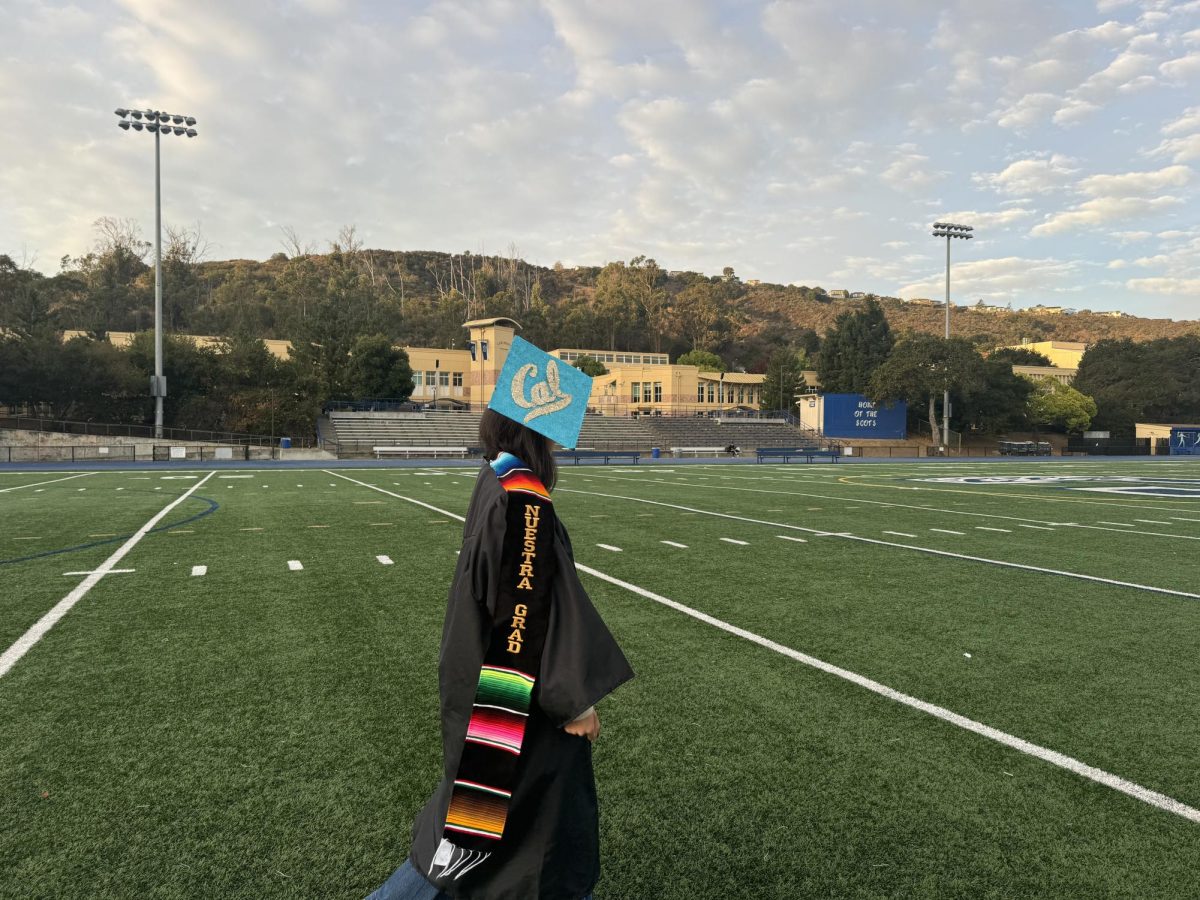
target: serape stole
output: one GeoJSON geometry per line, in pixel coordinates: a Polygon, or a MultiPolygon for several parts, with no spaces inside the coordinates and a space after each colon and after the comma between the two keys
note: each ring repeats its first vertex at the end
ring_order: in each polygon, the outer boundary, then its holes
{"type": "Polygon", "coordinates": [[[509,493],[499,589],[490,639],[484,656],[462,754],[451,795],[441,843],[433,862],[437,880],[458,879],[486,860],[504,836],[508,808],[519,773],[520,757],[549,620],[550,588],[554,573],[552,508],[549,492],[531,470],[513,454],[503,453],[490,464],[505,491],[509,493]]]}

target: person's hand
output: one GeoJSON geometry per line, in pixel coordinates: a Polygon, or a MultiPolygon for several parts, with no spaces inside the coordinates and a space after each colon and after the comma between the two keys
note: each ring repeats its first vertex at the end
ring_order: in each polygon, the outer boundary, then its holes
{"type": "Polygon", "coordinates": [[[585,737],[591,742],[595,742],[600,733],[600,724],[598,715],[594,710],[587,716],[567,724],[563,729],[568,733],[577,736],[585,737]]]}

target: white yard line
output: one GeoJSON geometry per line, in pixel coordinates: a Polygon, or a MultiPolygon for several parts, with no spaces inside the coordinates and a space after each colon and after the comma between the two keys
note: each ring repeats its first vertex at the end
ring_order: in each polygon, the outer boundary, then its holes
{"type": "Polygon", "coordinates": [[[785,535],[777,535],[777,538],[793,542],[802,543],[807,543],[807,540],[802,538],[785,535]]]}
{"type": "Polygon", "coordinates": [[[740,540],[724,537],[719,540],[735,545],[744,546],[748,545],[748,542],[740,540]]]}
{"type": "Polygon", "coordinates": [[[288,569],[292,571],[300,571],[304,568],[302,563],[298,560],[289,560],[287,563],[288,569]]]}
{"type": "MultiPolygon", "coordinates": [[[[888,699],[904,705],[1115,790],[1155,807],[1200,824],[1200,811],[1175,799],[1068,756],[1025,740],[893,689],[873,680],[788,647],[580,563],[575,563],[577,570],[668,607],[703,622],[816,669],[843,679],[888,699]]],[[[459,521],[465,521],[465,517],[431,505],[346,476],[337,476],[409,503],[432,509],[459,521]]]]}
{"type": "Polygon", "coordinates": [[[1139,519],[1135,518],[1134,521],[1149,524],[1154,524],[1170,526],[1173,523],[1166,521],[1159,520],[1155,520],[1139,519]]]}
{"type": "MultiPolygon", "coordinates": [[[[90,576],[100,571],[95,569],[94,571],[72,571],[63,573],[64,576],[90,576]]],[[[110,569],[103,573],[108,575],[115,574],[127,574],[134,573],[136,569],[110,569]]]]}
{"type": "Polygon", "coordinates": [[[688,549],[688,545],[683,544],[668,540],[661,540],[660,543],[677,548],[682,549],[688,549]]]}
{"type": "Polygon", "coordinates": [[[912,538],[918,537],[914,534],[886,530],[881,533],[891,535],[912,538]]]}
{"type": "Polygon", "coordinates": [[[207,565],[194,565],[191,570],[191,577],[201,577],[207,574],[207,565]]]}
{"type": "Polygon", "coordinates": [[[5,674],[104,577],[112,572],[120,561],[164,518],[216,473],[211,472],[169,503],[142,526],[97,568],[31,627],[11,646],[0,655],[0,678],[5,674]]]}
{"type": "Polygon", "coordinates": [[[644,498],[569,489],[560,487],[558,491],[648,504],[681,510],[691,514],[699,514],[769,526],[775,528],[800,531],[816,535],[838,537],[844,539],[987,564],[1007,568],[1053,575],[1121,587],[1126,587],[1149,592],[1200,600],[1199,594],[1155,586],[1109,579],[1093,575],[945,551],[932,548],[874,539],[847,533],[832,533],[790,524],[762,520],[688,507],[644,498]]]}
{"type": "Polygon", "coordinates": [[[86,472],[46,481],[19,485],[8,488],[0,489],[0,493],[6,493],[32,487],[39,487],[43,485],[51,484],[96,474],[97,473],[86,472]]]}
{"type": "Polygon", "coordinates": [[[599,543],[595,546],[613,552],[623,552],[621,548],[603,543],[599,543]]]}
{"type": "Polygon", "coordinates": [[[943,533],[961,536],[965,534],[964,532],[948,529],[936,528],[930,528],[929,531],[934,532],[943,533]]]}
{"type": "Polygon", "coordinates": [[[1195,518],[1175,517],[1173,516],[1168,518],[1170,518],[1176,521],[1200,522],[1200,518],[1195,518]]]}
{"type": "Polygon", "coordinates": [[[773,651],[810,667],[842,679],[888,699],[909,707],[1110,788],[1165,811],[1170,812],[1196,823],[1200,823],[1200,811],[1177,800],[1074,758],[1015,736],[899,691],[866,677],[791,648],[630,583],[577,563],[576,568],[580,571],[682,613],[709,625],[773,651]]]}
{"type": "Polygon", "coordinates": [[[1137,527],[1130,523],[1110,522],[1108,521],[1098,520],[1097,524],[1104,525],[1117,526],[1127,528],[1133,528],[1137,527]]]}
{"type": "Polygon", "coordinates": [[[976,530],[981,530],[993,532],[1011,533],[1010,529],[999,528],[993,527],[979,526],[975,526],[976,530]]]}
{"type": "MultiPolygon", "coordinates": [[[[848,502],[888,507],[911,509],[1014,521],[1025,521],[1048,525],[1056,525],[1061,523],[1033,518],[992,513],[987,513],[875,500],[861,499],[848,502]]],[[[1124,504],[1073,498],[1063,499],[1020,495],[1017,499],[1040,500],[1058,503],[1078,503],[1118,507],[1124,511],[1141,510],[1178,511],[1179,507],[1153,507],[1142,504],[1124,504]]],[[[833,501],[847,502],[848,498],[804,492],[710,484],[696,486],[706,488],[803,497],[833,501]]],[[[866,482],[841,482],[851,487],[893,487],[866,482]]],[[[596,477],[627,483],[636,483],[635,479],[601,475],[596,477]]],[[[949,489],[926,487],[912,487],[911,490],[944,492],[949,489]]],[[[990,492],[953,490],[957,493],[974,493],[983,496],[996,496],[990,492]]],[[[762,480],[738,475],[737,480],[748,481],[762,480]]],[[[671,482],[653,479],[644,479],[652,483],[671,484],[671,482]]],[[[823,508],[809,507],[809,511],[819,510],[823,508]]]]}
{"type": "Polygon", "coordinates": [[[1050,531],[1054,531],[1055,529],[1051,527],[1018,523],[1018,527],[1029,529],[1044,530],[1050,531]]]}

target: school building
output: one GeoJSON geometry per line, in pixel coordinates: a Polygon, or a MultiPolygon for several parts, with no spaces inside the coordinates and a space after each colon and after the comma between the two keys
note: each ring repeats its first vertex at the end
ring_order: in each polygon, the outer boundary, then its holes
{"type": "MultiPolygon", "coordinates": [[[[548,352],[570,365],[585,355],[601,361],[609,372],[594,379],[589,407],[591,412],[606,415],[669,415],[759,410],[764,374],[704,372],[695,366],[671,364],[666,353],[597,350],[581,348],[561,348],[548,352]]],[[[481,408],[487,405],[520,324],[508,317],[470,320],[463,325],[468,331],[467,349],[457,350],[406,347],[414,376],[413,402],[481,408]]]]}

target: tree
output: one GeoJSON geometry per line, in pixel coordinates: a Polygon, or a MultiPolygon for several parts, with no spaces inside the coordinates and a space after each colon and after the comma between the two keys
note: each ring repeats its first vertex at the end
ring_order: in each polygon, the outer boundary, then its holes
{"type": "Polygon", "coordinates": [[[589,355],[583,354],[571,364],[585,374],[591,377],[596,377],[608,374],[608,370],[601,361],[589,355]]]}
{"type": "Polygon", "coordinates": [[[1136,343],[1129,339],[1100,341],[1087,348],[1072,387],[1094,398],[1098,408],[1093,426],[1122,435],[1131,435],[1136,422],[1185,422],[1200,419],[1200,334],[1136,343]]]}
{"type": "Polygon", "coordinates": [[[1034,381],[1035,388],[1028,401],[1030,420],[1036,424],[1060,427],[1069,432],[1080,433],[1087,429],[1098,412],[1095,400],[1071,386],[1051,377],[1040,377],[1034,381]]]}
{"type": "Polygon", "coordinates": [[[660,285],[665,275],[654,259],[639,255],[632,259],[625,271],[629,286],[628,293],[640,310],[653,337],[653,351],[661,352],[663,335],[667,326],[669,309],[667,294],[660,285]]]}
{"type": "Polygon", "coordinates": [[[702,350],[693,350],[679,356],[676,361],[676,365],[690,365],[698,367],[700,371],[709,372],[728,372],[728,366],[717,354],[702,350]]]}
{"type": "Polygon", "coordinates": [[[804,383],[802,373],[806,361],[794,350],[782,349],[771,354],[762,388],[761,405],[762,410],[785,410],[790,412],[795,405],[795,397],[804,383]]]}
{"type": "Polygon", "coordinates": [[[862,309],[840,314],[837,318],[834,327],[826,336],[822,344],[818,368],[818,376],[823,389],[830,392],[859,393],[867,390],[873,373],[886,360],[894,345],[894,339],[883,311],[878,302],[868,299],[862,309]]]}
{"type": "Polygon", "coordinates": [[[1013,365],[1052,366],[1051,360],[1042,353],[1023,347],[1002,347],[988,354],[988,359],[1008,362],[1013,365]]]}
{"type": "Polygon", "coordinates": [[[670,310],[670,321],[675,331],[684,337],[692,350],[711,350],[721,335],[725,321],[720,306],[716,301],[712,283],[698,280],[676,295],[670,310]]]}
{"type": "Polygon", "coordinates": [[[380,398],[404,400],[410,396],[414,388],[411,369],[407,353],[402,349],[394,347],[386,335],[376,334],[359,337],[354,343],[351,352],[347,375],[347,390],[353,399],[380,398]]]}
{"type": "Polygon", "coordinates": [[[979,355],[967,340],[959,338],[945,339],[925,334],[917,334],[897,344],[883,364],[876,369],[868,386],[867,395],[876,402],[887,403],[905,399],[911,407],[923,402],[928,403],[928,419],[932,436],[939,434],[935,408],[936,401],[947,389],[967,396],[979,388],[980,380],[979,355]]]}
{"type": "Polygon", "coordinates": [[[616,350],[618,329],[623,325],[627,325],[633,317],[634,304],[628,290],[625,265],[622,261],[607,264],[600,272],[596,280],[594,310],[596,317],[604,326],[607,334],[609,350],[616,350]]]}
{"type": "Polygon", "coordinates": [[[975,376],[968,379],[968,384],[974,385],[973,389],[961,390],[952,394],[952,419],[959,423],[960,431],[970,428],[976,431],[992,434],[1024,429],[1028,422],[1028,399],[1033,390],[1030,380],[1013,373],[1011,364],[1004,360],[977,358],[975,376]]]}

